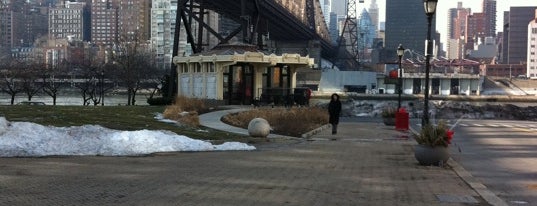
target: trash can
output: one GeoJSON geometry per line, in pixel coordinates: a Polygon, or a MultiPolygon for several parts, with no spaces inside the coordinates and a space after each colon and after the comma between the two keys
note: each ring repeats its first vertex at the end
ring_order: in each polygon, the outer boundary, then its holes
{"type": "Polygon", "coordinates": [[[395,129],[401,131],[408,131],[409,127],[409,113],[403,108],[401,108],[396,112],[395,117],[395,129]]]}

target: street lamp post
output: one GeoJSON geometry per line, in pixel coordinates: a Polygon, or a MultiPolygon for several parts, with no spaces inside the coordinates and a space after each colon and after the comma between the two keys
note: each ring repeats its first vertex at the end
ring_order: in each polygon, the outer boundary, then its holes
{"type": "Polygon", "coordinates": [[[438,0],[424,0],[424,6],[425,12],[427,16],[428,25],[426,45],[426,49],[425,76],[425,80],[424,103],[424,107],[422,123],[422,127],[429,124],[429,81],[430,63],[430,59],[432,54],[431,29],[431,24],[433,16],[434,16],[438,0]]]}
{"type": "Polygon", "coordinates": [[[399,59],[399,70],[398,87],[398,109],[402,108],[401,107],[401,103],[402,85],[403,87],[402,80],[402,72],[403,74],[402,65],[402,58],[404,54],[404,49],[402,45],[400,44],[397,50],[397,55],[399,59]]]}
{"type": "Polygon", "coordinates": [[[101,86],[100,91],[101,89],[100,93],[101,97],[101,106],[104,106],[104,82],[105,84],[104,79],[104,70],[101,70],[101,86]]]}

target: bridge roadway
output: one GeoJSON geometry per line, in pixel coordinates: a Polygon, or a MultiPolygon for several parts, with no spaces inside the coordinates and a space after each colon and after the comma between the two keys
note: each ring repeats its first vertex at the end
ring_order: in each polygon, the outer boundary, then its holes
{"type": "Polygon", "coordinates": [[[212,10],[237,22],[243,22],[245,17],[254,21],[259,15],[259,19],[255,22],[251,22],[257,27],[258,32],[264,32],[269,34],[271,40],[292,42],[312,40],[319,40],[321,48],[321,54],[324,59],[332,59],[336,50],[336,46],[332,43],[322,12],[320,5],[319,0],[192,0],[201,6],[206,9],[212,10]],[[313,13],[313,16],[309,15],[313,13]]]}

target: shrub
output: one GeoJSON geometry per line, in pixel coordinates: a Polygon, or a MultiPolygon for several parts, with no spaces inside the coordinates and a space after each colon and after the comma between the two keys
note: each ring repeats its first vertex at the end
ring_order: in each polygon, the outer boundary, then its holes
{"type": "Polygon", "coordinates": [[[428,124],[424,126],[421,130],[419,134],[415,134],[414,137],[418,143],[418,144],[425,145],[433,147],[437,146],[441,146],[448,147],[451,142],[453,135],[453,131],[449,130],[447,126],[444,121],[440,121],[437,125],[428,124]]]}
{"type": "Polygon", "coordinates": [[[163,113],[164,118],[175,120],[186,125],[193,126],[199,126],[199,119],[198,114],[207,111],[208,109],[203,100],[199,99],[192,98],[188,98],[183,96],[178,96],[175,100],[173,105],[168,105],[163,113]]]}
{"type": "Polygon", "coordinates": [[[246,111],[227,115],[222,118],[222,121],[235,126],[247,129],[249,122],[253,119],[259,117],[268,121],[272,128],[274,133],[291,136],[299,137],[303,134],[328,123],[328,112],[324,109],[316,107],[310,107],[306,108],[303,107],[299,108],[293,108],[289,109],[285,108],[263,108],[246,111]]]}

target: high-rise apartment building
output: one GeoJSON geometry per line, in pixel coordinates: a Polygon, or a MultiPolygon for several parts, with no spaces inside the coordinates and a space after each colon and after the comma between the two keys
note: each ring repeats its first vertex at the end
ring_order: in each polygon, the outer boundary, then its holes
{"type": "MultiPolygon", "coordinates": [[[[385,37],[385,48],[395,54],[395,50],[398,48],[399,44],[402,44],[404,48],[412,50],[421,54],[425,54],[425,42],[427,35],[427,17],[424,10],[422,0],[386,0],[386,14],[385,37]]],[[[432,19],[431,33],[432,39],[436,30],[435,21],[436,17],[432,19]]],[[[433,39],[434,40],[439,41],[437,39],[433,39]]]]}
{"type": "Polygon", "coordinates": [[[117,1],[107,0],[92,0],[91,7],[91,41],[98,45],[107,45],[112,44],[118,42],[118,10],[119,4],[117,1]]]}
{"type": "Polygon", "coordinates": [[[151,0],[119,0],[118,17],[118,37],[120,41],[140,41],[138,42],[149,40],[150,36],[150,24],[151,0]]]}
{"type": "Polygon", "coordinates": [[[21,47],[27,47],[33,45],[34,41],[41,36],[46,36],[47,34],[48,24],[46,14],[47,9],[31,2],[6,0],[0,0],[0,46],[8,48],[21,47]]]}
{"type": "MultiPolygon", "coordinates": [[[[157,57],[157,68],[164,69],[169,69],[171,65],[172,59],[175,29],[176,26],[180,26],[180,21],[176,23],[177,0],[152,0],[151,19],[151,42],[157,57]]],[[[188,51],[185,31],[182,28],[179,43],[179,51],[188,51]]]]}
{"type": "Polygon", "coordinates": [[[49,27],[48,32],[49,38],[56,39],[89,40],[89,32],[87,28],[89,28],[88,21],[88,17],[86,14],[86,2],[77,2],[63,1],[55,8],[50,8],[48,17],[49,27]]]}
{"type": "Polygon", "coordinates": [[[466,21],[465,32],[466,36],[465,41],[466,47],[464,48],[468,50],[472,50],[474,49],[476,45],[475,44],[480,41],[484,41],[486,30],[485,25],[487,17],[485,13],[473,13],[475,14],[468,15],[466,21]]]}
{"type": "Polygon", "coordinates": [[[463,9],[462,5],[464,4],[462,2],[458,2],[457,4],[457,8],[451,8],[448,10],[447,25],[447,38],[450,39],[454,39],[454,31],[455,21],[458,15],[458,10],[463,9]]]}
{"type": "Polygon", "coordinates": [[[447,38],[447,54],[446,56],[450,59],[456,59],[463,58],[466,50],[472,48],[473,44],[468,44],[466,43],[468,35],[467,34],[467,22],[468,18],[471,14],[471,8],[464,8],[462,2],[458,2],[457,8],[453,8],[449,9],[448,13],[447,38]]]}
{"type": "Polygon", "coordinates": [[[528,39],[527,50],[527,77],[534,79],[537,79],[537,9],[535,9],[535,14],[534,19],[529,22],[528,27],[528,36],[527,41],[528,39]]]}
{"type": "Polygon", "coordinates": [[[496,10],[497,12],[496,5],[496,0],[483,0],[483,13],[486,15],[485,20],[485,31],[484,36],[487,37],[495,37],[496,35],[496,10]]]}
{"type": "Polygon", "coordinates": [[[11,40],[11,34],[12,22],[11,20],[12,14],[10,6],[10,1],[8,0],[0,0],[0,47],[10,47],[11,43],[10,38],[11,40]]]}

